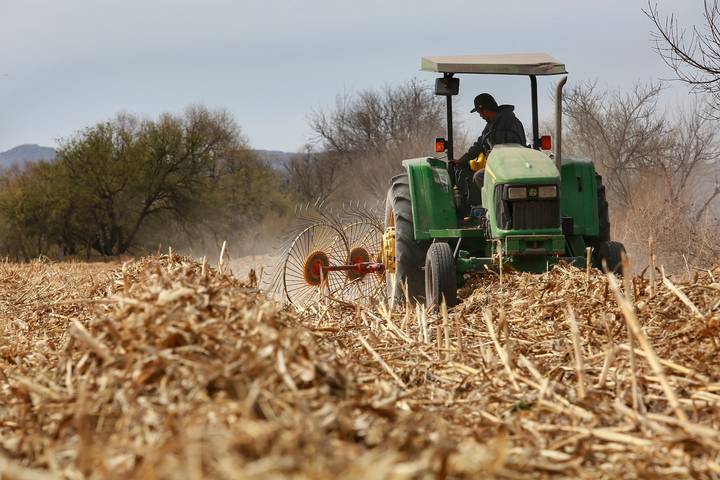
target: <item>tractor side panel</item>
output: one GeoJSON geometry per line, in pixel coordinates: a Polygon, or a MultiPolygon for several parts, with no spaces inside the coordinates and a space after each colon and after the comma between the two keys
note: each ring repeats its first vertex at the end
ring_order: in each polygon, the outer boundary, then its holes
{"type": "Polygon", "coordinates": [[[573,217],[573,234],[587,236],[597,236],[599,232],[597,195],[597,183],[594,165],[588,160],[564,157],[561,176],[561,207],[562,217],[573,217]]]}
{"type": "Polygon", "coordinates": [[[431,238],[430,230],[457,228],[457,219],[453,196],[451,180],[447,170],[447,165],[442,161],[432,158],[423,157],[418,159],[406,160],[402,162],[408,173],[412,207],[413,222],[416,240],[427,240],[431,238]]]}

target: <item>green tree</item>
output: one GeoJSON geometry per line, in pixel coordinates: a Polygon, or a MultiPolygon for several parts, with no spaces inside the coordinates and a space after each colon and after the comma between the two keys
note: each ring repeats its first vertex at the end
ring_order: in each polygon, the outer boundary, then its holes
{"type": "Polygon", "coordinates": [[[155,237],[175,243],[183,243],[177,234],[182,233],[191,244],[210,235],[216,240],[257,228],[269,211],[284,211],[285,200],[278,190],[280,180],[277,174],[254,155],[232,117],[225,110],[211,111],[204,107],[191,107],[181,115],[163,114],[156,121],[125,115],[88,127],[62,143],[55,162],[33,164],[24,169],[11,170],[0,176],[0,245],[3,253],[29,258],[41,254],[59,254],[74,255],[92,250],[102,255],[124,254],[155,237]]]}
{"type": "Polygon", "coordinates": [[[221,174],[221,167],[236,151],[246,149],[246,144],[235,121],[224,111],[211,111],[203,107],[192,107],[182,115],[163,114],[157,121],[142,120],[127,115],[90,127],[63,144],[58,153],[59,162],[67,171],[69,177],[77,187],[75,193],[89,216],[91,236],[88,240],[94,249],[105,255],[122,254],[127,252],[137,239],[138,234],[149,218],[158,216],[181,223],[193,222],[201,215],[196,207],[214,194],[210,190],[214,178],[221,174]]]}

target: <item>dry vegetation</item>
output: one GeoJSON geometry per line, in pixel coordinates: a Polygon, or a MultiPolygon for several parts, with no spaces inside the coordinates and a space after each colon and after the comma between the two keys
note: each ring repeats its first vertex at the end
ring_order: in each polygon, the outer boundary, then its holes
{"type": "Polygon", "coordinates": [[[267,300],[254,286],[186,258],[164,255],[121,265],[52,263],[0,264],[0,473],[3,478],[371,478],[540,478],[552,475],[577,478],[720,478],[720,377],[717,360],[720,337],[720,268],[700,273],[688,284],[660,277],[650,286],[647,276],[628,282],[631,301],[622,312],[623,296],[603,274],[564,267],[542,275],[506,274],[502,280],[492,273],[476,279],[464,303],[447,315],[429,316],[418,310],[392,312],[321,302],[305,312],[290,312],[267,300]],[[629,348],[628,325],[636,330],[636,349],[629,348]]]}

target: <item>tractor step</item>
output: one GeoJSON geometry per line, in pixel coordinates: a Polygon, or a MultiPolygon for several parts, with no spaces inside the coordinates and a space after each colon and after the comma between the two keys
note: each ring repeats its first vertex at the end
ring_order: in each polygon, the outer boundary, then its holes
{"type": "Polygon", "coordinates": [[[485,230],[475,227],[474,228],[456,229],[429,229],[430,237],[436,239],[446,239],[469,238],[485,238],[485,230]]]}

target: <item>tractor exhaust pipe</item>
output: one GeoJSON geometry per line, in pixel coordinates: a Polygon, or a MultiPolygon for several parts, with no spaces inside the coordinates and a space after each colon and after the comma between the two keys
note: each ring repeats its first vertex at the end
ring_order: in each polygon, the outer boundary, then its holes
{"type": "Polygon", "coordinates": [[[555,158],[556,166],[559,172],[561,172],[562,160],[562,94],[563,88],[567,81],[567,76],[564,76],[558,83],[556,87],[556,127],[555,150],[554,154],[555,158]]]}

